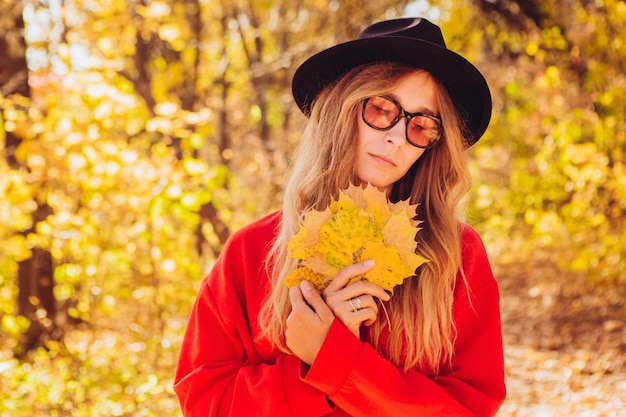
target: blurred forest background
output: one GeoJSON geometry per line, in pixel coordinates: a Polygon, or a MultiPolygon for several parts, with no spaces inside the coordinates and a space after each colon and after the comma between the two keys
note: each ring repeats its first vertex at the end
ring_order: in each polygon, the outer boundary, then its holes
{"type": "Polygon", "coordinates": [[[626,409],[625,261],[626,251],[626,2],[615,0],[428,0],[409,1],[357,0],[0,0],[0,416],[180,416],[171,386],[180,342],[199,283],[231,231],[280,206],[281,190],[292,149],[304,119],[291,99],[290,82],[294,70],[307,56],[337,42],[351,39],[373,21],[409,14],[425,16],[441,25],[449,47],[462,53],[484,71],[492,89],[495,110],[489,130],[479,144],[468,151],[476,181],[468,202],[468,221],[483,235],[501,286],[509,395],[500,416],[617,416],[626,409]]]}

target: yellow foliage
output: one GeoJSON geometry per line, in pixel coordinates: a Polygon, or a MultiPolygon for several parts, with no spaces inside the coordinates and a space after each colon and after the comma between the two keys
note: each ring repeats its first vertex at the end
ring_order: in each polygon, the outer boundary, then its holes
{"type": "Polygon", "coordinates": [[[363,188],[353,185],[341,192],[337,201],[333,201],[328,208],[323,211],[312,210],[305,215],[298,233],[288,243],[289,256],[300,261],[300,266],[285,279],[286,286],[298,285],[302,280],[307,280],[318,289],[325,288],[338,270],[362,260],[373,259],[376,263],[374,268],[361,277],[379,285],[389,291],[414,274],[416,269],[427,260],[415,253],[416,246],[415,235],[419,230],[413,219],[416,206],[405,202],[393,204],[388,202],[385,193],[370,185],[363,188]]]}

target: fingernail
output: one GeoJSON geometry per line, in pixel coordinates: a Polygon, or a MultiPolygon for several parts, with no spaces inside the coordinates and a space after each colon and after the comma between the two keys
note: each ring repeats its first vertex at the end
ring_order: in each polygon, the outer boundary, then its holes
{"type": "Polygon", "coordinates": [[[367,260],[363,262],[363,265],[367,267],[371,267],[375,265],[375,261],[371,259],[369,260],[367,260]]]}
{"type": "Polygon", "coordinates": [[[303,290],[310,290],[312,287],[310,283],[307,281],[305,280],[301,282],[300,287],[303,290]]]}

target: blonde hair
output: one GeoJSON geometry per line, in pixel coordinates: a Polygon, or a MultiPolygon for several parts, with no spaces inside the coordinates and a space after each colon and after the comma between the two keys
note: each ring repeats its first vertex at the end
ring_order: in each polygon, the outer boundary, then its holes
{"type": "MultiPolygon", "coordinates": [[[[431,261],[418,268],[417,276],[408,279],[394,290],[392,298],[386,305],[392,329],[388,337],[380,338],[388,321],[381,316],[369,329],[373,346],[386,358],[405,369],[427,367],[437,373],[441,363],[450,363],[454,353],[455,328],[452,315],[453,295],[457,274],[461,267],[460,243],[457,208],[461,199],[470,188],[470,176],[464,156],[465,142],[462,124],[446,89],[439,81],[432,77],[436,87],[436,93],[443,126],[443,136],[435,147],[425,152],[404,176],[393,187],[389,198],[394,201],[409,199],[413,203],[419,203],[417,215],[424,222],[417,236],[417,253],[431,261]]],[[[281,281],[297,266],[297,261],[287,257],[286,244],[298,230],[303,213],[310,209],[323,210],[328,206],[331,197],[337,198],[339,190],[359,181],[355,173],[355,145],[358,134],[358,119],[362,100],[368,96],[386,93],[419,69],[401,64],[381,63],[357,67],[320,93],[313,105],[310,117],[295,153],[291,175],[285,187],[281,228],[268,257],[268,268],[273,281],[272,290],[261,311],[260,322],[270,340],[282,350],[288,352],[284,339],[287,318],[290,312],[288,289],[281,281]]]]}

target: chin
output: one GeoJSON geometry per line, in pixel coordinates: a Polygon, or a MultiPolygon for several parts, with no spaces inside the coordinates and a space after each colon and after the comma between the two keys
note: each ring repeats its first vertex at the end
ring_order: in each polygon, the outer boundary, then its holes
{"type": "Polygon", "coordinates": [[[363,185],[368,184],[375,187],[381,191],[385,191],[388,196],[393,186],[393,184],[387,184],[386,182],[382,182],[377,180],[359,179],[360,183],[360,185],[363,185]]]}

